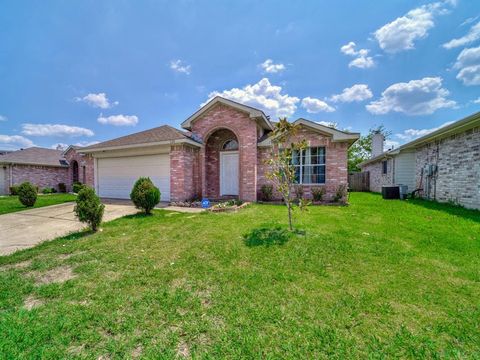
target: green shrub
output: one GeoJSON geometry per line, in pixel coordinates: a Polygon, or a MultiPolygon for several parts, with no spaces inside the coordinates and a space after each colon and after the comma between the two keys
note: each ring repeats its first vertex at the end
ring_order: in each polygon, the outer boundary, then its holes
{"type": "Polygon", "coordinates": [[[18,195],[18,191],[19,185],[15,185],[11,186],[9,190],[10,190],[10,195],[18,195]]]}
{"type": "Polygon", "coordinates": [[[97,231],[98,227],[101,223],[103,217],[104,211],[105,206],[101,203],[99,197],[95,193],[95,191],[91,188],[83,185],[78,194],[76,201],[76,205],[74,211],[76,215],[80,221],[88,224],[93,231],[97,231]]]}
{"type": "Polygon", "coordinates": [[[340,184],[337,189],[335,195],[333,199],[334,202],[338,202],[345,203],[347,202],[348,189],[346,184],[340,184]]]}
{"type": "Polygon", "coordinates": [[[304,194],[304,190],[302,185],[295,185],[294,189],[297,201],[302,199],[304,194]]]}
{"type": "Polygon", "coordinates": [[[42,191],[43,194],[50,194],[54,191],[51,191],[54,189],[50,188],[46,187],[48,188],[44,188],[42,191]]]}
{"type": "Polygon", "coordinates": [[[25,182],[18,186],[18,190],[17,192],[19,197],[19,201],[25,206],[29,207],[33,207],[37,199],[37,187],[28,182],[25,182]]]}
{"type": "Polygon", "coordinates": [[[59,192],[64,193],[66,193],[66,187],[65,183],[60,183],[59,182],[58,187],[59,192]]]}
{"type": "Polygon", "coordinates": [[[269,184],[265,184],[261,186],[261,197],[263,201],[268,201],[272,200],[273,196],[273,186],[269,184]]]}
{"type": "Polygon", "coordinates": [[[78,194],[83,188],[84,186],[85,188],[85,185],[79,182],[74,182],[72,186],[72,190],[73,192],[78,194]]]}
{"type": "Polygon", "coordinates": [[[152,209],[160,202],[161,195],[160,191],[153,183],[148,177],[140,177],[135,183],[130,195],[130,198],[137,208],[142,209],[146,214],[150,214],[152,209]]]}
{"type": "Polygon", "coordinates": [[[326,192],[325,187],[312,187],[311,192],[312,192],[312,196],[314,201],[322,201],[324,196],[326,192]]]}

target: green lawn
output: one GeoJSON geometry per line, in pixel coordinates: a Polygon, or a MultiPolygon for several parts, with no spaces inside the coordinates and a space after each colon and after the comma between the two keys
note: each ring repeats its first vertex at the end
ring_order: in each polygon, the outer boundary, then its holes
{"type": "Polygon", "coordinates": [[[286,232],[286,209],[280,206],[254,204],[238,213],[181,214],[158,210],[151,216],[129,216],[103,225],[103,231],[93,235],[86,233],[59,239],[0,259],[0,358],[149,358],[169,358],[188,356],[195,358],[386,358],[480,358],[480,213],[422,201],[385,201],[375,194],[353,193],[349,207],[313,207],[296,225],[306,233],[289,236],[286,232]]]}
{"type": "MultiPolygon", "coordinates": [[[[59,204],[67,202],[74,201],[77,196],[73,194],[69,194],[64,193],[60,194],[47,194],[49,195],[39,194],[38,196],[34,208],[42,207],[52,205],[59,204]]],[[[0,215],[24,210],[29,209],[20,203],[17,196],[5,196],[0,198],[0,215]]]]}

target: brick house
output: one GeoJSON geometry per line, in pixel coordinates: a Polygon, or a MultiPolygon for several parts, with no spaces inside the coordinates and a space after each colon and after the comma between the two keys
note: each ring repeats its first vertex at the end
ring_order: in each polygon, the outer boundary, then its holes
{"type": "MultiPolygon", "coordinates": [[[[262,184],[268,183],[265,177],[267,169],[264,162],[272,151],[271,135],[274,125],[261,110],[216,96],[181,124],[184,132],[166,125],[93,145],[77,151],[92,158],[93,171],[86,170],[88,174],[93,174],[95,189],[100,197],[121,198],[128,198],[134,182],[139,176],[149,176],[160,189],[162,201],[182,201],[197,197],[220,199],[234,196],[247,201],[257,201],[262,184]]],[[[347,184],[347,150],[358,138],[360,134],[344,132],[303,119],[299,119],[294,122],[299,125],[300,130],[296,137],[308,140],[309,147],[302,155],[297,157],[298,181],[305,189],[305,195],[310,196],[311,186],[324,186],[326,190],[326,198],[331,199],[341,184],[347,184]]]]}
{"type": "Polygon", "coordinates": [[[359,165],[363,171],[370,171],[370,190],[380,192],[383,185],[408,185],[409,192],[420,188],[420,195],[426,198],[443,202],[452,202],[470,208],[480,209],[480,112],[478,112],[392,150],[378,154],[373,153],[373,157],[359,165]]]}
{"type": "Polygon", "coordinates": [[[91,156],[79,153],[77,147],[70,146],[66,151],[35,147],[28,148],[6,153],[0,156],[0,195],[9,194],[11,186],[20,184],[26,181],[38,186],[40,190],[44,188],[54,188],[58,191],[59,184],[62,183],[66,185],[68,191],[71,190],[73,182],[78,181],[93,186],[93,159],[91,156]]]}

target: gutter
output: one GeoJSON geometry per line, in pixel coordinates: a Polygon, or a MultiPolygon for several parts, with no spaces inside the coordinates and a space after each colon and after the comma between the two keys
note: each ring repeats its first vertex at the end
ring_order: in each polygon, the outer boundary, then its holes
{"type": "Polygon", "coordinates": [[[187,139],[178,139],[174,140],[170,140],[155,142],[135,144],[125,145],[112,146],[93,148],[91,149],[85,148],[77,150],[81,153],[92,153],[104,151],[141,148],[145,147],[149,147],[167,145],[171,145],[180,144],[184,143],[199,147],[202,147],[203,145],[193,140],[187,139]]]}

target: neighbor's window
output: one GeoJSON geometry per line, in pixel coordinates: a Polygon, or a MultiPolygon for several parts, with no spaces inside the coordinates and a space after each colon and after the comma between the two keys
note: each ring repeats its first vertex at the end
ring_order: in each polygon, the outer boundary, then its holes
{"type": "Polygon", "coordinates": [[[296,182],[300,184],[325,184],[325,147],[312,147],[299,151],[297,150],[292,153],[292,162],[295,167],[296,173],[296,182]]]}
{"type": "Polygon", "coordinates": [[[385,160],[383,161],[382,162],[382,174],[387,174],[387,168],[388,162],[389,161],[385,160]]]}
{"type": "Polygon", "coordinates": [[[238,150],[238,142],[236,140],[232,139],[230,139],[225,142],[222,147],[222,150],[238,150]]]}

